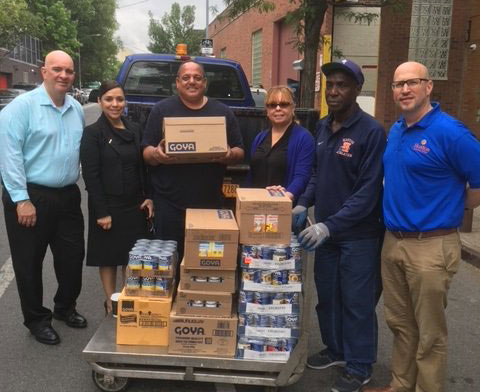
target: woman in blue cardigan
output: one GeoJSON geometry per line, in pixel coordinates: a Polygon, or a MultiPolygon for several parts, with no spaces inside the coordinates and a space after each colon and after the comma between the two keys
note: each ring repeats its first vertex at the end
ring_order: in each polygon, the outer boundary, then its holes
{"type": "Polygon", "coordinates": [[[265,105],[267,112],[267,116],[271,124],[271,128],[261,132],[257,135],[252,144],[251,157],[250,185],[256,188],[266,188],[283,189],[294,203],[304,191],[311,175],[314,153],[314,140],[310,132],[295,122],[294,117],[295,104],[293,94],[287,86],[275,86],[268,90],[265,100],[265,105]]]}

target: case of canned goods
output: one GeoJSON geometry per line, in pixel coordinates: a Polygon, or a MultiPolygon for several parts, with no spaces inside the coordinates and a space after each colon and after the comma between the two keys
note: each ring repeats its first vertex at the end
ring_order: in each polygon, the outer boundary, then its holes
{"type": "Polygon", "coordinates": [[[302,265],[302,251],[298,242],[292,242],[289,246],[285,245],[242,245],[241,252],[241,267],[248,268],[271,269],[301,269],[302,265]]]}
{"type": "Polygon", "coordinates": [[[297,338],[254,338],[242,337],[238,339],[237,346],[236,357],[240,359],[275,360],[280,360],[284,361],[288,359],[290,354],[293,350],[297,342],[297,338]]]}
{"type": "Polygon", "coordinates": [[[127,276],[125,287],[125,291],[126,295],[133,296],[156,297],[161,297],[170,296],[172,291],[175,287],[175,283],[173,278],[156,277],[147,276],[145,277],[135,276],[127,276]]]}
{"type": "Polygon", "coordinates": [[[239,312],[258,313],[264,313],[287,314],[291,313],[298,314],[300,311],[301,293],[295,292],[286,293],[278,292],[266,292],[248,291],[240,290],[238,298],[238,308],[239,312]]]}

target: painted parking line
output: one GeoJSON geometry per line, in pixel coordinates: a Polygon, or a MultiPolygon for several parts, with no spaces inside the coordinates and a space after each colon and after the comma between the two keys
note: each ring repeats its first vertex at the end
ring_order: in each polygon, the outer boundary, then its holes
{"type": "Polygon", "coordinates": [[[14,272],[12,264],[12,259],[11,258],[7,259],[3,266],[0,270],[0,298],[1,298],[8,287],[10,283],[14,278],[14,272]]]}

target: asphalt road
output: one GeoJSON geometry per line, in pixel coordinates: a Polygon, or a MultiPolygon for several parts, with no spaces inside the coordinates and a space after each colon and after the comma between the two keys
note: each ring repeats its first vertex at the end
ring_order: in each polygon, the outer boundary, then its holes
{"type": "MultiPolygon", "coordinates": [[[[82,293],[78,301],[78,310],[87,317],[89,324],[85,330],[72,330],[54,319],[53,324],[63,340],[61,344],[53,347],[39,344],[22,324],[22,319],[15,281],[11,281],[12,276],[10,257],[2,210],[0,209],[0,377],[0,391],[5,392],[82,392],[98,390],[91,380],[91,368],[82,358],[81,352],[103,319],[103,295],[96,268],[84,268],[82,293]]],[[[478,392],[480,388],[480,368],[478,362],[480,355],[480,270],[464,262],[453,282],[449,296],[448,315],[450,335],[449,346],[449,364],[447,378],[447,392],[478,392]]],[[[263,391],[260,387],[234,386],[218,384],[145,380],[133,380],[128,390],[134,392],[167,391],[171,392],[184,391],[225,391],[252,392],[263,391]]],[[[381,302],[378,308],[380,331],[378,357],[372,381],[373,386],[388,383],[392,335],[384,323],[381,302]]],[[[302,378],[296,384],[280,389],[281,391],[298,392],[328,391],[339,372],[335,369],[323,371],[306,369],[302,378]]],[[[49,252],[44,263],[44,304],[53,308],[53,297],[56,287],[51,256],[49,252]]],[[[316,321],[312,319],[310,353],[314,353],[322,348],[316,321]]],[[[98,117],[98,109],[94,103],[85,108],[88,125],[98,117]]],[[[86,196],[83,190],[83,208],[86,213],[86,196]]],[[[85,186],[79,181],[82,191],[85,186]]]]}

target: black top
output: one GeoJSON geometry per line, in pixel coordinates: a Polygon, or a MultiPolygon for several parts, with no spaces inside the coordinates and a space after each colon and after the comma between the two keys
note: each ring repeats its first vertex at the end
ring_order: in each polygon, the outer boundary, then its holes
{"type": "Polygon", "coordinates": [[[287,160],[288,144],[294,123],[292,123],[277,142],[272,147],[272,131],[270,130],[264,140],[257,148],[252,158],[250,163],[252,175],[252,186],[256,188],[262,188],[273,185],[281,185],[286,186],[285,182],[287,171],[287,160]]]}
{"type": "Polygon", "coordinates": [[[96,122],[86,127],[83,133],[80,148],[80,158],[82,166],[82,173],[96,219],[110,215],[109,208],[113,202],[125,202],[129,203],[134,199],[143,199],[150,198],[149,176],[145,169],[140,143],[141,139],[141,131],[136,125],[123,118],[122,119],[126,129],[122,130],[115,130],[108,121],[103,113],[96,122]]]}
{"type": "MultiPolygon", "coordinates": [[[[191,208],[220,208],[222,199],[222,184],[226,166],[219,163],[194,163],[190,164],[161,164],[151,168],[154,197],[162,198],[180,209],[191,208]]],[[[237,147],[243,148],[243,142],[238,123],[233,113],[228,106],[210,98],[204,107],[197,110],[193,110],[185,106],[177,96],[164,99],[154,106],[148,118],[143,137],[142,146],[157,146],[162,138],[162,127],[164,117],[191,117],[226,116],[227,142],[230,148],[237,147]]]]}

